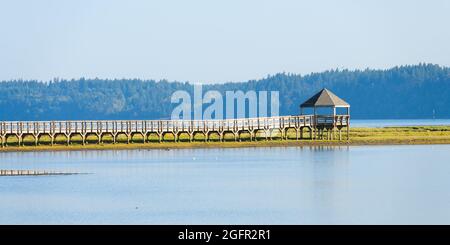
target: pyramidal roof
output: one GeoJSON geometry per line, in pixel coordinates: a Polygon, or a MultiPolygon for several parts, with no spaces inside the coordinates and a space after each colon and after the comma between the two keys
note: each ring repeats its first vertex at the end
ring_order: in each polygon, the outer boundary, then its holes
{"type": "Polygon", "coordinates": [[[346,102],[327,89],[325,88],[310,98],[300,105],[302,107],[328,107],[326,106],[333,107],[331,106],[338,107],[350,107],[350,105],[346,102]]]}

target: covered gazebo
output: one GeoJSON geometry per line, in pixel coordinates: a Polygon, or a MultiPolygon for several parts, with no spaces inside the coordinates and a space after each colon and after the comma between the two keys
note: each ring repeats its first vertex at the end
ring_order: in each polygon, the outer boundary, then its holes
{"type": "Polygon", "coordinates": [[[347,140],[349,136],[349,127],[350,109],[350,105],[345,101],[337,96],[328,89],[324,88],[300,105],[300,111],[301,115],[304,115],[304,108],[313,108],[313,118],[314,122],[313,125],[316,137],[323,137],[324,130],[328,131],[327,132],[327,137],[333,139],[333,133],[336,128],[339,132],[339,140],[341,137],[341,130],[343,127],[347,127],[347,140]],[[345,108],[345,113],[337,114],[337,108],[345,108]],[[322,109],[331,109],[329,113],[318,112],[322,109]]]}

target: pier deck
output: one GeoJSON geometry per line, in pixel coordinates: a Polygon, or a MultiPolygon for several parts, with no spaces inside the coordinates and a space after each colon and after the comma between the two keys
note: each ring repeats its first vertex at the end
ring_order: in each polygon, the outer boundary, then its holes
{"type": "Polygon", "coordinates": [[[142,143],[148,143],[150,134],[157,136],[159,142],[164,141],[164,135],[172,134],[174,141],[179,141],[181,134],[187,135],[190,142],[194,140],[195,135],[202,134],[205,141],[209,141],[212,134],[217,134],[220,141],[225,140],[225,135],[229,134],[233,136],[235,141],[241,140],[241,134],[250,134],[249,140],[256,140],[257,135],[261,136],[267,140],[277,137],[283,139],[288,139],[288,130],[295,131],[295,140],[306,139],[335,139],[342,140],[341,132],[343,128],[347,128],[347,138],[351,118],[347,115],[326,116],[314,115],[299,115],[295,116],[267,117],[217,120],[108,120],[86,121],[0,121],[0,135],[1,147],[8,146],[8,139],[14,137],[19,146],[24,144],[25,137],[32,137],[36,146],[40,143],[42,137],[46,136],[50,138],[52,145],[57,137],[65,137],[65,144],[71,144],[74,136],[81,137],[81,143],[86,145],[88,136],[95,136],[98,144],[102,143],[105,136],[112,137],[112,143],[117,143],[117,138],[121,135],[126,137],[129,144],[134,135],[141,135],[143,139],[142,143]]]}

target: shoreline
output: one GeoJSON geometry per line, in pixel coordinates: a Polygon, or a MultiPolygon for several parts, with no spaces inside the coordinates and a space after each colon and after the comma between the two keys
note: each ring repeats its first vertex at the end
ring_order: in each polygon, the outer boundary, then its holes
{"type": "Polygon", "coordinates": [[[403,127],[365,128],[350,128],[350,140],[315,140],[307,139],[295,140],[295,134],[289,134],[291,139],[286,140],[276,139],[267,141],[263,139],[256,141],[244,141],[240,142],[230,141],[221,142],[217,141],[209,142],[200,141],[188,142],[184,141],[180,142],[167,141],[160,143],[156,142],[140,143],[136,142],[111,144],[112,143],[96,144],[95,143],[84,145],[80,144],[66,145],[61,144],[51,145],[48,144],[36,146],[31,145],[27,146],[22,146],[12,145],[0,148],[0,153],[5,152],[31,152],[54,151],[75,151],[98,150],[126,150],[141,149],[145,150],[156,149],[164,149],[168,150],[177,149],[189,149],[200,148],[204,149],[211,148],[235,148],[258,147],[284,147],[307,146],[350,146],[373,145],[411,145],[450,144],[450,126],[407,126],[403,127]]]}
{"type": "Polygon", "coordinates": [[[52,146],[48,145],[42,146],[12,146],[0,148],[0,153],[13,152],[45,152],[68,151],[94,151],[117,150],[166,150],[189,149],[208,149],[233,148],[278,147],[310,147],[327,146],[331,147],[348,146],[370,146],[393,145],[439,145],[450,144],[450,140],[410,141],[388,141],[366,142],[326,141],[288,140],[273,140],[275,141],[232,142],[206,142],[178,143],[172,142],[156,143],[138,144],[140,143],[123,144],[87,145],[73,145],[69,146],[63,145],[56,145],[52,146]]]}

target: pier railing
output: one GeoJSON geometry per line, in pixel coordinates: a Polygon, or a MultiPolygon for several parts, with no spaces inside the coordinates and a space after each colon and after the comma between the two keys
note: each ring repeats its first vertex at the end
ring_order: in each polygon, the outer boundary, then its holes
{"type": "MultiPolygon", "coordinates": [[[[225,130],[232,131],[236,130],[275,129],[288,127],[293,128],[313,125],[313,115],[306,115],[304,116],[292,116],[270,117],[234,119],[214,120],[112,120],[54,121],[0,121],[0,133],[5,134],[29,134],[48,133],[52,134],[57,133],[85,133],[90,132],[94,133],[107,132],[144,132],[150,131],[154,132],[161,131],[194,131],[217,130],[225,130]]],[[[317,118],[316,123],[322,123],[322,118],[317,118]]],[[[335,122],[341,122],[339,119],[335,122]]]]}

